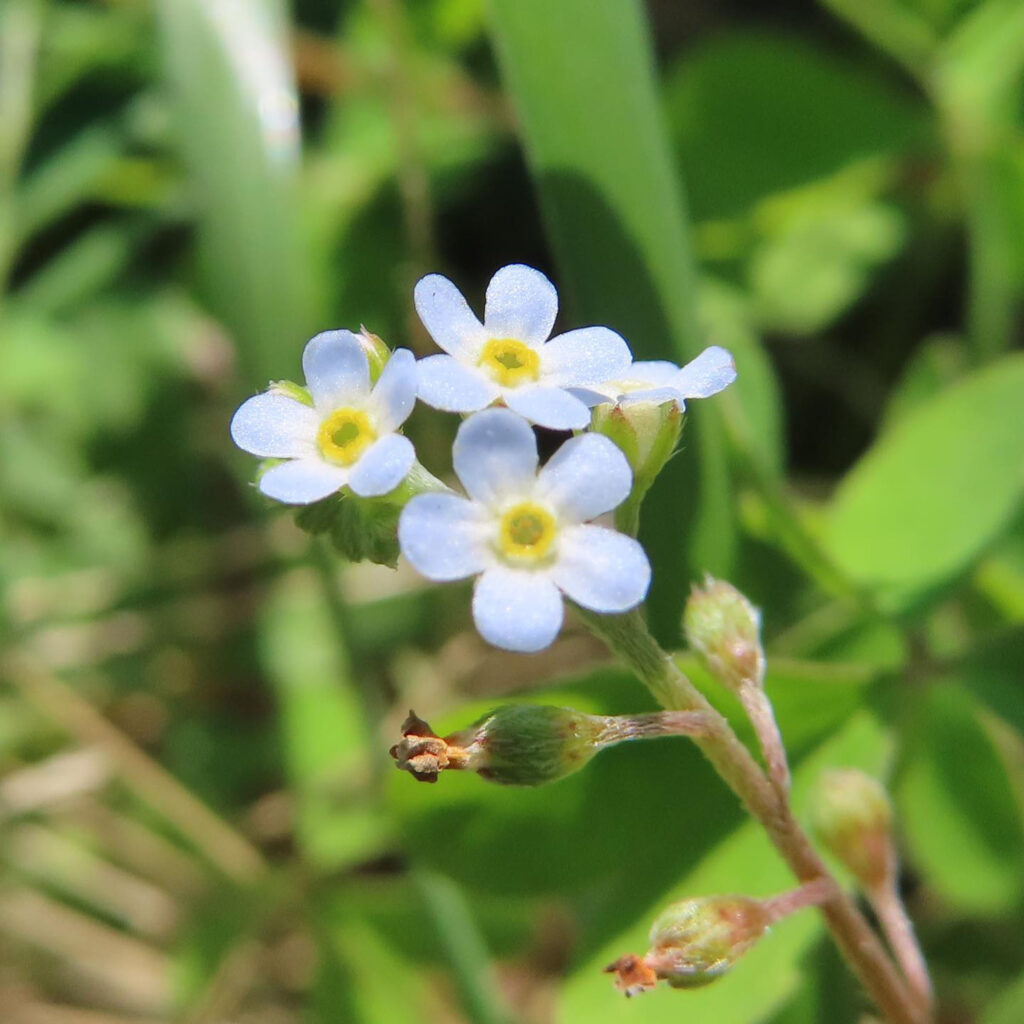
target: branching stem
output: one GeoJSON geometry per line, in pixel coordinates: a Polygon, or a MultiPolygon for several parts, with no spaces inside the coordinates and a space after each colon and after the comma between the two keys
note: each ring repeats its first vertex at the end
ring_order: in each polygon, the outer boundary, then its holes
{"type": "Polygon", "coordinates": [[[772,784],[723,716],[719,714],[651,636],[639,610],[618,616],[604,616],[578,609],[583,621],[637,674],[663,706],[672,710],[698,711],[707,716],[707,729],[693,740],[754,817],[762,823],[770,839],[800,882],[820,886],[828,895],[819,903],[828,927],[849,965],[890,1024],[924,1024],[931,1016],[910,991],[875,933],[850,897],[833,878],[794,817],[787,798],[772,784]]]}

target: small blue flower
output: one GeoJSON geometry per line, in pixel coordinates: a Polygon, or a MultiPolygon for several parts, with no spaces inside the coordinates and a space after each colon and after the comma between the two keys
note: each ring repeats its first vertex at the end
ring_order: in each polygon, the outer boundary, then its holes
{"type": "Polygon", "coordinates": [[[487,289],[484,320],[482,325],[454,284],[440,275],[429,275],[418,282],[414,294],[417,311],[429,333],[446,354],[427,357],[418,363],[419,397],[429,405],[448,412],[470,413],[500,401],[532,423],[557,430],[582,429],[590,422],[588,401],[569,389],[595,387],[625,372],[632,359],[626,342],[611,329],[599,326],[580,328],[549,339],[558,309],[557,292],[541,272],[518,264],[500,269],[492,278],[487,289]]]}
{"type": "Polygon", "coordinates": [[[580,397],[592,405],[607,402],[624,405],[646,402],[658,403],[675,402],[684,410],[687,399],[710,397],[726,388],[736,379],[737,373],[732,355],[723,347],[711,346],[681,368],[670,361],[636,361],[622,374],[600,386],[580,390],[580,397]]]}
{"type": "Polygon", "coordinates": [[[236,412],[231,423],[231,437],[240,448],[255,455],[289,460],[264,472],[257,485],[265,495],[285,503],[306,504],[320,500],[346,486],[362,497],[380,496],[394,489],[406,476],[416,456],[410,440],[395,432],[409,416],[416,399],[415,357],[407,350],[396,350],[371,389],[367,354],[359,337],[346,329],[320,333],[307,343],[301,360],[312,405],[306,404],[292,392],[275,389],[248,399],[236,412]]]}
{"type": "Polygon", "coordinates": [[[630,493],[633,477],[624,455],[608,438],[586,433],[566,442],[540,470],[535,436],[527,421],[507,409],[492,409],[472,415],[459,428],[453,451],[454,469],[470,497],[436,493],[418,495],[402,510],[397,537],[404,555],[418,572],[434,581],[449,581],[478,576],[473,597],[473,617],[482,636],[495,646],[528,653],[546,647],[555,639],[563,621],[563,594],[585,608],[601,613],[622,613],[643,601],[650,583],[650,566],[642,546],[631,537],[587,522],[617,507],[630,493]]]}

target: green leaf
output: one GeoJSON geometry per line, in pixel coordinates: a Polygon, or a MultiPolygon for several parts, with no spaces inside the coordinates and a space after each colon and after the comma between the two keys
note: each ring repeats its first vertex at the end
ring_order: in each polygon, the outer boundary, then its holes
{"type": "MultiPolygon", "coordinates": [[[[611,1023],[636,1020],[636,1009],[616,991],[601,969],[616,958],[630,952],[641,953],[647,949],[647,932],[656,915],[669,903],[693,895],[738,893],[765,897],[796,884],[757,823],[748,821],[711,849],[667,891],[663,893],[611,941],[576,967],[561,996],[559,1019],[564,1021],[595,1020],[611,1023]]],[[[775,927],[727,976],[706,988],[681,992],[663,986],[643,996],[644,1024],[677,1024],[679,1020],[713,1021],[717,1024],[751,1024],[766,1019],[794,995],[803,981],[801,961],[822,929],[815,914],[801,913],[775,927]]],[[[879,773],[890,750],[884,730],[871,715],[864,713],[853,718],[843,730],[824,745],[796,772],[795,802],[799,805],[813,780],[827,766],[856,766],[879,773]]]]}
{"type": "Polygon", "coordinates": [[[869,450],[841,484],[830,511],[823,540],[838,564],[854,579],[873,590],[886,608],[900,611],[929,589],[939,587],[967,569],[985,548],[1007,527],[1019,506],[1024,486],[1024,432],[1020,428],[1021,396],[1024,392],[1024,355],[1016,353],[978,372],[905,416],[869,450]]]}
{"type": "Polygon", "coordinates": [[[742,213],[768,194],[794,189],[837,172],[850,163],[869,157],[902,154],[920,143],[927,133],[924,107],[890,85],[864,63],[850,63],[812,43],[783,36],[747,32],[716,35],[689,47],[668,73],[666,84],[667,112],[680,165],[685,169],[695,219],[728,217],[742,213]]]}
{"type": "Polygon", "coordinates": [[[263,610],[263,625],[260,633],[262,658],[278,698],[286,768],[298,803],[297,834],[305,859],[321,867],[337,868],[374,852],[383,838],[384,820],[372,804],[372,761],[366,719],[346,658],[342,640],[324,605],[321,590],[311,573],[300,571],[281,578],[263,610]]]}
{"type": "Polygon", "coordinates": [[[379,500],[361,498],[351,493],[341,495],[334,495],[306,507],[296,514],[295,521],[300,528],[312,534],[327,534],[338,553],[351,562],[369,561],[394,568],[398,559],[397,523],[402,507],[379,500]]]}
{"type": "Polygon", "coordinates": [[[964,911],[992,914],[1006,913],[1024,893],[1024,829],[1017,800],[998,750],[978,717],[973,700],[958,686],[945,685],[932,689],[921,711],[920,731],[911,747],[896,792],[901,828],[915,866],[946,901],[964,911]]]}
{"type": "Polygon", "coordinates": [[[276,377],[296,364],[299,345],[319,319],[310,287],[311,278],[299,225],[297,182],[298,141],[297,98],[287,55],[283,4],[276,0],[211,4],[198,0],[159,0],[156,6],[165,67],[174,100],[175,127],[198,217],[199,257],[207,301],[237,337],[247,369],[259,381],[276,377]],[[282,363],[281,351],[295,353],[290,361],[282,363]]]}
{"type": "MultiPolygon", "coordinates": [[[[691,359],[707,344],[698,326],[695,275],[679,181],[665,137],[642,4],[632,0],[490,0],[495,41],[504,75],[520,116],[524,144],[539,193],[547,230],[559,267],[559,286],[574,321],[606,324],[624,335],[639,358],[691,359]]],[[[673,461],[645,502],[645,537],[661,570],[650,599],[655,628],[663,635],[677,635],[681,596],[675,581],[684,573],[684,550],[698,568],[727,575],[735,539],[725,460],[714,403],[702,403],[687,431],[687,457],[673,461]]]]}

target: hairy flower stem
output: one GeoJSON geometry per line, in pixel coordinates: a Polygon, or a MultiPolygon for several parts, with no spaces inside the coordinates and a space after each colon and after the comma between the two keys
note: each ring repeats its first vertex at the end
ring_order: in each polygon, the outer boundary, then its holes
{"type": "Polygon", "coordinates": [[[786,799],[791,783],[788,761],[773,709],[769,698],[760,685],[748,682],[739,687],[738,696],[754,729],[766,763],[770,780],[782,799],[786,799]]]}
{"type": "Polygon", "coordinates": [[[796,820],[785,795],[772,784],[726,721],[712,706],[650,634],[639,610],[616,616],[604,616],[578,608],[581,618],[645,683],[659,703],[671,710],[698,711],[706,716],[706,729],[693,740],[750,812],[764,827],[770,839],[801,883],[821,883],[830,893],[820,905],[830,931],[852,970],[890,1024],[923,1024],[931,1017],[910,992],[874,931],[851,899],[835,881],[796,820]]]}
{"type": "Polygon", "coordinates": [[[895,872],[892,872],[878,887],[868,890],[866,894],[877,917],[887,940],[904,974],[922,1006],[931,1009],[933,1002],[932,986],[926,962],[917,941],[913,926],[898,891],[895,872]]]}

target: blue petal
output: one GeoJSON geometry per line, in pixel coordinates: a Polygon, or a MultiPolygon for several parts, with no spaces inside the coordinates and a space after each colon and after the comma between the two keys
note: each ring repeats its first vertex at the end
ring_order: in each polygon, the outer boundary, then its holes
{"type": "Polygon", "coordinates": [[[498,647],[517,652],[534,652],[549,646],[557,636],[563,620],[563,603],[559,591],[546,574],[497,566],[485,571],[478,580],[473,595],[473,617],[478,630],[485,640],[498,647]]]}
{"type": "Polygon", "coordinates": [[[317,459],[310,458],[293,460],[272,468],[262,475],[258,484],[260,491],[269,497],[290,504],[308,504],[324,498],[340,489],[348,480],[349,472],[346,468],[333,466],[317,459]]]}
{"type": "Polygon", "coordinates": [[[263,457],[291,458],[312,455],[315,449],[315,439],[321,419],[312,408],[284,395],[276,394],[260,394],[249,399],[234,413],[230,428],[232,439],[237,446],[252,454],[263,457]]]}
{"type": "Polygon", "coordinates": [[[486,547],[487,515],[481,506],[455,495],[428,492],[412,498],[403,511],[399,522],[398,537],[402,553],[418,572],[429,579],[440,582],[462,579],[479,573],[493,560],[486,547]]]}
{"type": "Polygon", "coordinates": [[[414,447],[408,438],[394,433],[380,438],[366,450],[358,461],[351,469],[348,485],[355,493],[364,497],[372,497],[385,494],[397,487],[409,472],[415,457],[414,447]]]}
{"type": "Polygon", "coordinates": [[[515,264],[500,269],[492,278],[487,289],[484,321],[489,337],[517,339],[537,347],[549,337],[557,315],[558,301],[556,290],[544,274],[527,266],[515,264]]]}
{"type": "Polygon", "coordinates": [[[632,473],[626,458],[618,447],[608,438],[597,434],[585,434],[565,442],[539,473],[537,495],[545,499],[557,509],[562,520],[576,523],[588,521],[613,509],[624,501],[632,489],[632,473]]]}
{"type": "Polygon", "coordinates": [[[632,537],[593,524],[565,528],[560,534],[558,559],[551,572],[552,579],[567,596],[581,606],[600,613],[622,613],[640,604],[647,594],[651,577],[650,565],[643,547],[632,537]]]}
{"type": "Polygon", "coordinates": [[[506,409],[489,409],[469,417],[459,428],[453,447],[453,464],[456,473],[471,498],[488,505],[494,505],[511,495],[520,495],[532,489],[539,460],[535,437],[528,423],[518,415],[506,409]]]}
{"type": "Polygon", "coordinates": [[[575,395],[556,387],[533,386],[516,389],[506,389],[503,396],[508,407],[531,422],[543,427],[555,430],[583,429],[590,424],[591,415],[587,404],[575,395]]]}
{"type": "Polygon", "coordinates": [[[431,274],[421,279],[414,288],[414,302],[421,320],[433,339],[442,350],[465,361],[475,363],[480,351],[488,336],[484,328],[472,311],[462,294],[451,281],[438,274],[431,274]]]}
{"type": "Polygon", "coordinates": [[[415,404],[418,382],[415,358],[409,350],[399,349],[392,354],[373,389],[368,405],[373,413],[376,430],[381,434],[394,432],[408,418],[415,404]]]}
{"type": "Polygon", "coordinates": [[[435,355],[419,360],[416,365],[418,380],[418,394],[421,400],[432,407],[443,411],[464,413],[480,410],[491,404],[500,394],[499,388],[484,377],[482,372],[461,363],[450,355],[435,355]]]}
{"type": "Polygon", "coordinates": [[[359,337],[347,330],[321,332],[308,342],[303,353],[302,361],[306,382],[318,411],[325,414],[341,407],[362,403],[369,391],[369,370],[367,357],[359,337]]]}

